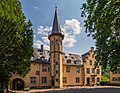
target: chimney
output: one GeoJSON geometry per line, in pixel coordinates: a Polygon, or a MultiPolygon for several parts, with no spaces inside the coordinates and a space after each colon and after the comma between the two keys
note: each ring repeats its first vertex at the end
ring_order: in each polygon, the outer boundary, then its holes
{"type": "Polygon", "coordinates": [[[44,50],[43,45],[41,45],[41,52],[45,51],[44,50]]]}
{"type": "Polygon", "coordinates": [[[94,51],[94,47],[91,47],[91,51],[94,51]]]}

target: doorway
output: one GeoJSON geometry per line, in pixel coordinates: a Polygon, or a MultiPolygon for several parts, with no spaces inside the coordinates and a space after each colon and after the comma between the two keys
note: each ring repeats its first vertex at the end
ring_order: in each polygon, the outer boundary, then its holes
{"type": "Polygon", "coordinates": [[[90,78],[88,76],[87,81],[87,85],[90,85],[90,78]]]}
{"type": "Polygon", "coordinates": [[[15,90],[23,90],[24,88],[24,81],[21,79],[14,79],[12,83],[12,89],[15,90]]]}

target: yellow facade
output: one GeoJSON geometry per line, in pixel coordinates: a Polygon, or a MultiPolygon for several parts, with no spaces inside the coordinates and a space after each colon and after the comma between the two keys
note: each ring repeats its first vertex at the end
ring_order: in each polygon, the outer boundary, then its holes
{"type": "Polygon", "coordinates": [[[18,81],[15,80],[20,80],[24,82],[24,86],[32,88],[47,87],[51,86],[51,82],[50,71],[49,69],[50,65],[49,64],[41,63],[32,62],[31,65],[31,69],[29,73],[24,77],[22,77],[18,75],[14,75],[11,79],[11,89],[17,89],[17,85],[18,81]],[[44,76],[46,78],[46,82],[43,82],[42,79],[44,76]],[[45,66],[44,72],[43,70],[43,66],[45,66]],[[17,82],[14,82],[15,81],[17,82]]]}
{"type": "Polygon", "coordinates": [[[110,85],[120,85],[120,69],[118,69],[114,71],[110,71],[110,78],[109,79],[110,85]]]}
{"type": "Polygon", "coordinates": [[[91,49],[86,55],[85,59],[83,60],[84,62],[84,85],[94,85],[99,84],[99,83],[101,80],[101,67],[99,64],[95,69],[95,60],[96,62],[95,57],[94,48],[91,48],[91,49]]]}
{"type": "MultiPolygon", "coordinates": [[[[101,66],[97,66],[96,69],[94,65],[95,63],[95,57],[94,50],[91,49],[89,52],[87,52],[86,56],[83,61],[84,61],[84,64],[82,65],[77,64],[65,63],[62,64],[62,68],[60,72],[61,73],[57,72],[58,74],[55,75],[55,79],[59,80],[57,81],[57,82],[55,88],[57,85],[57,88],[60,84],[58,81],[60,80],[62,81],[60,81],[63,87],[64,86],[77,86],[90,85],[94,85],[99,83],[101,79],[101,66]],[[87,72],[87,68],[91,69],[90,70],[89,73],[87,72]],[[62,79],[59,79],[60,77],[61,74],[62,79]],[[92,72],[92,69],[94,69],[94,72],[92,72]],[[89,81],[88,79],[89,77],[89,81]]],[[[54,72],[58,70],[58,71],[61,69],[57,68],[60,66],[56,65],[55,69],[53,65],[53,68],[52,69],[52,65],[50,63],[44,62],[34,62],[34,60],[31,64],[31,69],[29,73],[23,78],[17,75],[14,75],[12,79],[11,77],[11,89],[17,89],[14,83],[15,83],[14,81],[18,79],[23,80],[24,84],[24,86],[27,86],[31,88],[40,88],[50,87],[53,85],[51,84],[52,78],[51,80],[52,76],[51,70],[53,69],[54,71],[54,72]],[[31,78],[35,78],[35,82],[34,79],[31,83],[31,78]],[[43,77],[47,79],[46,80],[42,80],[43,77]]],[[[61,55],[59,60],[63,61],[63,56],[61,55]]],[[[55,53],[55,58],[58,59],[58,55],[56,54],[55,53]]],[[[42,52],[38,53],[39,54],[42,52]]],[[[71,53],[70,55],[72,55],[71,53]]],[[[115,78],[115,75],[114,76],[115,78]]],[[[16,82],[17,84],[17,81],[16,82]]]]}
{"type": "Polygon", "coordinates": [[[67,65],[63,65],[63,86],[79,86],[83,85],[83,67],[81,66],[67,65]],[[71,69],[69,70],[71,71],[67,71],[67,68],[71,69]],[[79,70],[77,70],[78,67],[79,70]],[[78,77],[78,81],[77,79],[78,77]],[[67,80],[64,80],[65,79],[67,80]]]}
{"type": "Polygon", "coordinates": [[[55,14],[54,19],[52,32],[48,35],[48,39],[50,40],[50,51],[46,50],[45,52],[42,44],[41,50],[39,49],[35,49],[35,52],[32,54],[34,55],[32,58],[31,65],[31,69],[29,73],[23,78],[17,75],[14,75],[11,79],[11,89],[20,89],[20,87],[22,87],[21,89],[26,86],[32,88],[38,88],[53,87],[51,86],[62,88],[60,87],[67,86],[74,86],[91,85],[96,84],[100,82],[101,78],[101,66],[97,66],[95,69],[94,68],[95,60],[95,56],[93,47],[88,53],[87,53],[83,55],[83,59],[82,61],[82,57],[79,55],[68,53],[63,53],[62,48],[62,42],[64,38],[64,34],[62,32],[60,28],[60,25],[57,16],[57,10],[55,10],[55,14]],[[90,70],[88,74],[87,72],[87,68],[88,69],[90,70]],[[94,70],[94,74],[92,70],[94,69],[94,70]]]}

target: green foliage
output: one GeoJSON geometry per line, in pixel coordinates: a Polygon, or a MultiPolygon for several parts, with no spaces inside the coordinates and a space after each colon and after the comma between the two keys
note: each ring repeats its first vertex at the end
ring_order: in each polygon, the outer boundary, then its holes
{"type": "Polygon", "coordinates": [[[28,87],[24,87],[24,91],[29,91],[31,89],[28,87]]]}
{"type": "Polygon", "coordinates": [[[108,85],[109,83],[109,78],[103,75],[101,81],[100,80],[100,85],[108,85]]]}
{"type": "Polygon", "coordinates": [[[86,31],[88,34],[88,36],[92,36],[96,41],[96,46],[97,62],[101,63],[103,67],[103,68],[107,68],[106,67],[108,63],[110,67],[110,69],[115,69],[119,66],[120,62],[120,0],[86,0],[86,3],[84,3],[81,9],[82,9],[81,17],[87,17],[87,19],[85,21],[85,25],[86,31]]]}
{"type": "Polygon", "coordinates": [[[13,74],[18,74],[22,76],[25,76],[30,69],[30,60],[33,50],[32,46],[33,42],[33,31],[31,27],[32,25],[30,21],[30,19],[27,23],[24,14],[23,15],[21,5],[19,1],[20,0],[0,0],[0,84],[1,84],[0,88],[5,88],[7,86],[10,76],[11,78],[13,74]]]}

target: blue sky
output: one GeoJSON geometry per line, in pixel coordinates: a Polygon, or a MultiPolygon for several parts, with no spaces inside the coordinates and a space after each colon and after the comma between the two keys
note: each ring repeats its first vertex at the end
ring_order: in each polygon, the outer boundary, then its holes
{"type": "Polygon", "coordinates": [[[63,51],[78,54],[82,54],[90,50],[90,47],[94,47],[95,45],[94,41],[91,37],[87,37],[87,35],[84,31],[84,22],[85,18],[81,17],[80,16],[81,11],[80,8],[82,7],[82,3],[86,2],[84,1],[86,0],[20,0],[22,5],[22,9],[25,15],[27,20],[30,19],[33,25],[34,35],[34,42],[33,46],[36,47],[40,47],[41,44],[44,44],[44,46],[47,50],[49,47],[49,42],[47,38],[49,31],[51,31],[51,27],[53,23],[54,14],[55,10],[55,5],[57,5],[58,15],[61,26],[61,28],[65,33],[65,38],[63,42],[63,51]]]}

